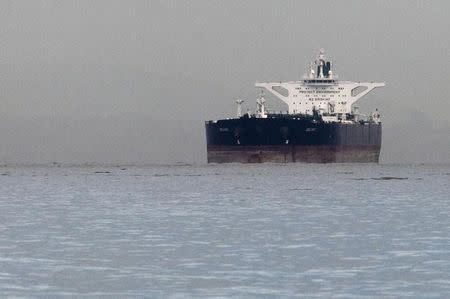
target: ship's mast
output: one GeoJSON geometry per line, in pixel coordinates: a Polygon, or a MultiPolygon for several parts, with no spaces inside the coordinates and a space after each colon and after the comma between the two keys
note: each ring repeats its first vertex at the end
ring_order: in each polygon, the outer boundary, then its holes
{"type": "Polygon", "coordinates": [[[262,89],[260,97],[256,100],[257,108],[257,117],[262,118],[267,118],[267,115],[265,109],[265,101],[266,103],[264,96],[264,92],[262,89]]]}
{"type": "Polygon", "coordinates": [[[245,101],[241,99],[238,99],[235,101],[237,105],[237,116],[239,119],[242,115],[242,103],[245,101]]]}

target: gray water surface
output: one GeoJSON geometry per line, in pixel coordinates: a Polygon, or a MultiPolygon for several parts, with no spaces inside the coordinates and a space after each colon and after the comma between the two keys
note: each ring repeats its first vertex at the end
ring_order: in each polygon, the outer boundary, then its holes
{"type": "Polygon", "coordinates": [[[216,297],[288,298],[293,297],[320,298],[450,298],[450,166],[344,165],[265,164],[261,165],[229,165],[122,167],[0,167],[0,295],[32,297],[88,296],[132,297],[137,296],[183,298],[216,297]]]}

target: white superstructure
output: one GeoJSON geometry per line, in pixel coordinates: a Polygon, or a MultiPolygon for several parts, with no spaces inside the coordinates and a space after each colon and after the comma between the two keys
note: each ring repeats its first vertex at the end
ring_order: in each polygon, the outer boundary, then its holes
{"type": "Polygon", "coordinates": [[[307,114],[312,115],[315,110],[320,114],[326,115],[331,119],[342,115],[351,114],[353,106],[357,101],[375,88],[385,86],[385,83],[340,81],[334,73],[332,69],[332,65],[331,61],[327,60],[322,49],[319,54],[315,62],[311,64],[308,74],[301,81],[256,83],[256,87],[265,89],[288,105],[288,114],[307,114]]]}

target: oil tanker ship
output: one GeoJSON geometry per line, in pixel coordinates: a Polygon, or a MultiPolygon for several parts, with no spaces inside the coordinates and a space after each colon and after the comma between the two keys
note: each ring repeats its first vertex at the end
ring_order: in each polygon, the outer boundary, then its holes
{"type": "Polygon", "coordinates": [[[258,83],[254,86],[261,90],[261,94],[256,101],[256,112],[242,114],[242,100],[237,100],[237,118],[206,121],[207,155],[208,163],[227,163],[236,162],[241,163],[286,162],[335,163],[341,162],[348,163],[378,163],[381,146],[382,126],[378,109],[370,115],[360,114],[356,102],[375,88],[385,86],[386,83],[340,81],[333,71],[332,62],[325,57],[324,51],[320,50],[316,60],[310,66],[306,75],[299,81],[258,83]],[[264,91],[268,92],[285,103],[289,109],[285,112],[272,112],[266,109],[264,91]]]}

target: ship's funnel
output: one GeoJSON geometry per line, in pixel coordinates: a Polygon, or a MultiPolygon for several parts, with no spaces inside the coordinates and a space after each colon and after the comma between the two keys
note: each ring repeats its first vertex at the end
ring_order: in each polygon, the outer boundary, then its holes
{"type": "Polygon", "coordinates": [[[324,67],[324,75],[325,77],[329,77],[329,73],[331,70],[331,62],[329,61],[327,61],[324,67]]]}

